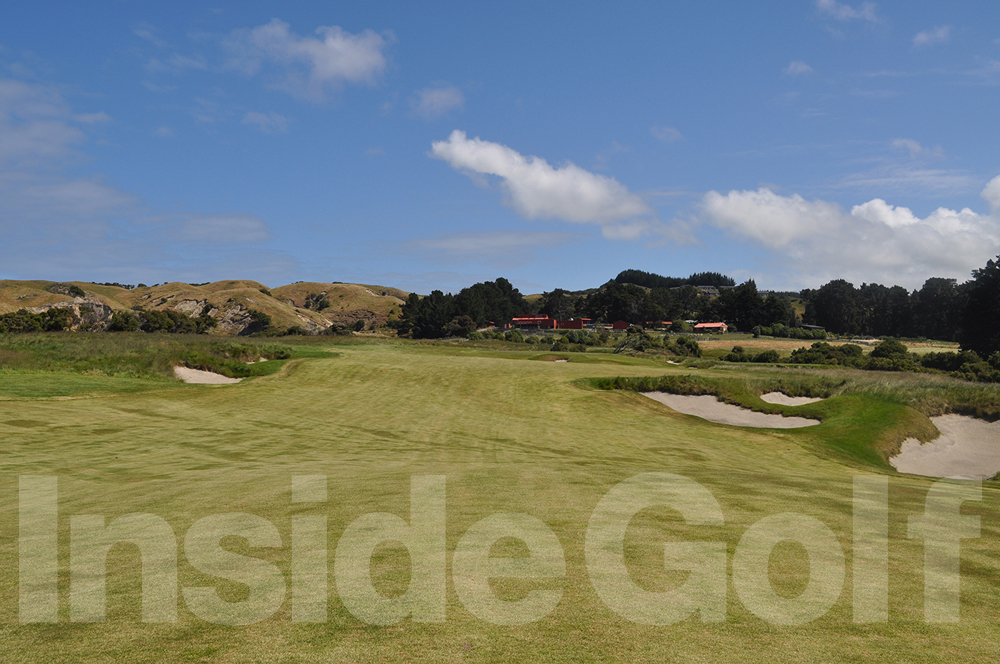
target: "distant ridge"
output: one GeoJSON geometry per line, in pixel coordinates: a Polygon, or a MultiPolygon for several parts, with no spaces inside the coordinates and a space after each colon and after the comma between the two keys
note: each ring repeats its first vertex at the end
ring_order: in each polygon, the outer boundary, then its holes
{"type": "Polygon", "coordinates": [[[661,275],[640,270],[629,269],[621,272],[615,277],[614,281],[621,284],[631,284],[651,288],[673,288],[687,285],[694,286],[712,286],[717,288],[727,286],[736,286],[734,279],[720,273],[712,272],[695,273],[686,278],[666,277],[661,275]]]}
{"type": "Polygon", "coordinates": [[[242,334],[253,324],[253,311],[267,314],[275,326],[287,327],[297,326],[308,332],[319,332],[335,324],[351,326],[362,320],[369,327],[383,324],[398,317],[408,293],[397,288],[360,284],[300,282],[270,289],[258,282],[247,280],[227,280],[195,285],[179,282],[167,283],[150,287],[142,285],[130,289],[119,285],[107,285],[76,281],[69,282],[0,280],[0,315],[25,309],[32,313],[40,313],[52,308],[70,308],[84,329],[103,330],[115,312],[141,307],[146,310],[175,311],[191,316],[209,315],[217,322],[216,333],[232,335],[242,334]]]}

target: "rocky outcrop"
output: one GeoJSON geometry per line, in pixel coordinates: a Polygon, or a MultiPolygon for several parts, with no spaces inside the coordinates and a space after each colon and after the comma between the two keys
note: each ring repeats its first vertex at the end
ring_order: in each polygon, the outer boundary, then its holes
{"type": "Polygon", "coordinates": [[[42,313],[52,308],[69,309],[73,314],[72,330],[87,331],[104,331],[114,312],[114,309],[97,296],[89,294],[83,297],[75,297],[72,302],[58,302],[27,308],[30,313],[42,313]]]}

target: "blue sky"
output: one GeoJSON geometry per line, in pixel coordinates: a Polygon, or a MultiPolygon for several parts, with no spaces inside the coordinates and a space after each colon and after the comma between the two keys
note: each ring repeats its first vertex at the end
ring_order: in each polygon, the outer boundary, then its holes
{"type": "Polygon", "coordinates": [[[965,278],[1000,252],[1000,26],[993,3],[800,1],[781,3],[235,3],[21,3],[5,9],[0,36],[0,278],[146,282],[252,278],[273,286],[299,280],[364,282],[427,292],[505,276],[525,292],[597,286],[627,267],[676,276],[713,269],[778,290],[815,287],[833,278],[917,287],[930,276],[965,278]]]}

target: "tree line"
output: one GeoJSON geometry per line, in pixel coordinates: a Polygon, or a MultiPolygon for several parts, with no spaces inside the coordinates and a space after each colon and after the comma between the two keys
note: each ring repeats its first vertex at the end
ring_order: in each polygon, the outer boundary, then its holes
{"type": "Polygon", "coordinates": [[[832,333],[881,337],[920,338],[959,342],[964,350],[972,350],[985,357],[1000,349],[1000,266],[996,260],[990,260],[984,268],[974,270],[969,281],[959,284],[956,279],[928,278],[921,288],[910,292],[899,286],[886,287],[880,284],[863,284],[858,288],[843,278],[831,281],[817,289],[801,291],[801,297],[805,304],[804,322],[822,326],[832,333]]]}

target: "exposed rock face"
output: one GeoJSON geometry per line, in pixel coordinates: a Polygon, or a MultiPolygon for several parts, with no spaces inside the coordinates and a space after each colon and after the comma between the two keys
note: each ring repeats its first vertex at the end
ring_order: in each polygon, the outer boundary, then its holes
{"type": "Polygon", "coordinates": [[[98,331],[104,331],[115,310],[99,298],[89,294],[84,297],[77,297],[71,302],[58,302],[27,308],[30,313],[42,313],[50,309],[57,308],[68,309],[72,311],[74,320],[71,330],[98,331]]]}
{"type": "Polygon", "coordinates": [[[252,322],[250,315],[250,311],[239,304],[234,304],[221,310],[217,309],[210,313],[217,321],[217,329],[219,333],[238,335],[246,329],[252,322]]]}
{"type": "Polygon", "coordinates": [[[199,300],[185,299],[175,305],[173,308],[177,311],[188,314],[190,316],[197,316],[201,315],[208,300],[199,300]]]}

